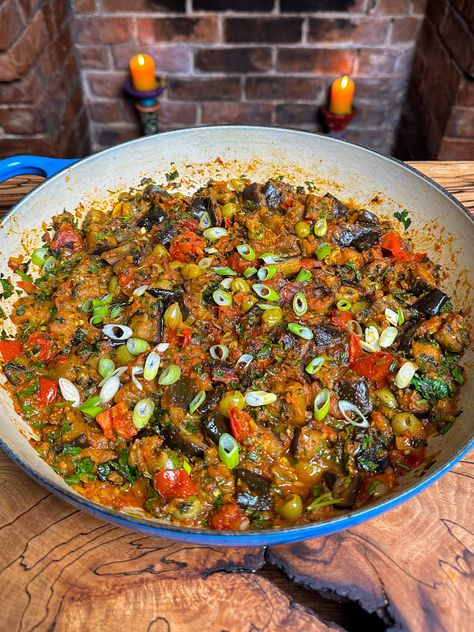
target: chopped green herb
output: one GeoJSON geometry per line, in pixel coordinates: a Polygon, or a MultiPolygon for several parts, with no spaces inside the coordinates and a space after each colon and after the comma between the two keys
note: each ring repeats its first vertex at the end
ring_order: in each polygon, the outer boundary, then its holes
{"type": "Polygon", "coordinates": [[[400,221],[403,225],[405,230],[410,226],[412,222],[408,215],[408,213],[405,209],[405,211],[397,212],[393,212],[393,216],[400,221]]]}

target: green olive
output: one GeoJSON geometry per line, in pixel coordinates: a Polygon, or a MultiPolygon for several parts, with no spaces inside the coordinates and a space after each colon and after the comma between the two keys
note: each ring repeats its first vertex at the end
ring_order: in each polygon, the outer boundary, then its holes
{"type": "Polygon", "coordinates": [[[192,518],[196,516],[201,510],[201,503],[197,497],[191,497],[184,500],[178,501],[177,506],[173,509],[172,514],[175,519],[179,520],[192,518]]]}
{"type": "Polygon", "coordinates": [[[163,469],[179,469],[180,460],[177,454],[174,451],[166,449],[168,450],[161,450],[157,456],[154,461],[154,469],[155,471],[163,469]]]}
{"type": "Polygon", "coordinates": [[[249,295],[249,296],[245,298],[242,302],[241,307],[243,312],[246,313],[256,304],[258,300],[256,297],[249,295]]]}
{"type": "Polygon", "coordinates": [[[229,202],[223,206],[221,210],[222,214],[224,218],[231,219],[238,210],[237,206],[233,203],[229,202]]]}
{"type": "Polygon", "coordinates": [[[402,434],[408,431],[416,434],[422,428],[420,420],[414,415],[410,413],[403,412],[401,413],[397,413],[393,418],[391,422],[393,430],[397,434],[402,434]]]}
{"type": "Polygon", "coordinates": [[[167,280],[162,280],[154,284],[154,287],[160,289],[168,290],[172,290],[173,289],[173,285],[171,281],[167,280]]]}
{"type": "Polygon", "coordinates": [[[169,258],[169,254],[167,249],[166,248],[166,247],[161,244],[158,244],[153,247],[153,254],[159,258],[169,258]]]}
{"type": "Polygon", "coordinates": [[[296,225],[295,228],[295,232],[298,237],[303,238],[307,237],[309,236],[311,232],[311,228],[309,224],[308,223],[303,221],[299,221],[296,225]]]}
{"type": "Polygon", "coordinates": [[[250,289],[248,284],[245,279],[239,278],[234,278],[231,283],[231,287],[232,291],[237,292],[249,292],[250,289]]]}
{"type": "Polygon", "coordinates": [[[397,401],[395,395],[388,389],[385,388],[375,391],[375,395],[378,401],[384,406],[391,408],[397,408],[397,401]]]}
{"type": "Polygon", "coordinates": [[[230,186],[236,191],[240,192],[241,191],[245,188],[246,184],[244,180],[240,179],[231,179],[229,182],[230,186]]]}
{"type": "Polygon", "coordinates": [[[301,517],[303,510],[303,504],[302,500],[300,496],[296,494],[292,494],[283,504],[279,506],[277,510],[280,515],[287,520],[294,521],[301,517]]]}
{"type": "Polygon", "coordinates": [[[280,307],[276,307],[271,309],[263,311],[262,317],[262,321],[267,325],[272,327],[282,321],[282,311],[280,307]]]}
{"type": "Polygon", "coordinates": [[[203,273],[202,269],[198,265],[191,263],[184,265],[181,269],[181,274],[185,280],[190,280],[199,277],[203,273]]]}
{"type": "Polygon", "coordinates": [[[116,276],[112,276],[109,281],[108,284],[108,290],[110,294],[115,294],[118,288],[118,277],[116,276]]]}
{"type": "Polygon", "coordinates": [[[136,359],[136,357],[129,352],[126,345],[121,345],[116,349],[115,354],[115,361],[120,367],[136,359]]]}
{"type": "Polygon", "coordinates": [[[218,405],[218,409],[221,414],[226,417],[230,417],[230,408],[235,407],[242,409],[246,406],[244,397],[241,392],[237,391],[229,391],[223,395],[218,405]]]}
{"type": "Polygon", "coordinates": [[[178,303],[176,302],[168,307],[164,312],[163,319],[165,326],[171,329],[175,329],[177,327],[182,324],[182,315],[181,310],[178,303]]]}

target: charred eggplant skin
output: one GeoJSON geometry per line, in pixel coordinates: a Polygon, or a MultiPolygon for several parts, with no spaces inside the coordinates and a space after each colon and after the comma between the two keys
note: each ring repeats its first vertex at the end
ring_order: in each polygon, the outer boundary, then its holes
{"type": "Polygon", "coordinates": [[[337,386],[337,391],[340,399],[347,400],[359,408],[364,415],[367,415],[371,413],[373,408],[369,393],[369,390],[367,382],[364,378],[356,380],[341,380],[337,386]]]}
{"type": "Polygon", "coordinates": [[[237,503],[242,509],[246,509],[264,511],[272,508],[272,499],[270,493],[271,481],[265,477],[251,470],[244,468],[239,468],[237,472],[237,503]]]}
{"type": "Polygon", "coordinates": [[[449,297],[439,289],[435,288],[420,298],[412,307],[429,318],[439,314],[443,306],[449,301],[449,297]]]}

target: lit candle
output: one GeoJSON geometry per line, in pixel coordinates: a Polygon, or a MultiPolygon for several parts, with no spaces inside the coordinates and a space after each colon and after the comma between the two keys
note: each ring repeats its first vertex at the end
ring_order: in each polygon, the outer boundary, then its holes
{"type": "Polygon", "coordinates": [[[131,58],[130,63],[130,70],[133,86],[135,90],[144,92],[154,90],[158,85],[156,80],[155,71],[155,64],[153,59],[150,55],[144,54],[139,54],[131,58]]]}
{"type": "Polygon", "coordinates": [[[346,75],[341,78],[336,79],[332,84],[331,88],[329,109],[330,113],[337,115],[346,115],[352,113],[352,104],[354,93],[354,81],[346,75]]]}

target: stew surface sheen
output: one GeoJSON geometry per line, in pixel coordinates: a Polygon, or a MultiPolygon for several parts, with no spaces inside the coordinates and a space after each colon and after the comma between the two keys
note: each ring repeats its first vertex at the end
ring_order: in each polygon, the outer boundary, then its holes
{"type": "Polygon", "coordinates": [[[260,185],[243,176],[227,182],[212,181],[189,197],[178,192],[176,169],[168,174],[165,190],[146,178],[139,188],[120,193],[110,213],[90,208],[81,227],[71,212],[60,213],[44,231],[43,245],[30,256],[10,259],[11,277],[0,278],[0,296],[5,299],[18,292],[11,317],[17,331],[14,339],[1,332],[0,358],[17,410],[36,432],[35,449],[76,491],[96,502],[124,511],[179,525],[241,530],[286,526],[325,519],[390,493],[405,472],[426,466],[425,443],[430,434],[448,432],[458,416],[457,394],[466,376],[458,361],[469,340],[463,317],[440,287],[440,268],[423,253],[415,252],[404,231],[410,224],[408,213],[396,213],[393,224],[354,204],[342,202],[330,194],[320,196],[311,182],[295,189],[278,177],[260,185]]]}

